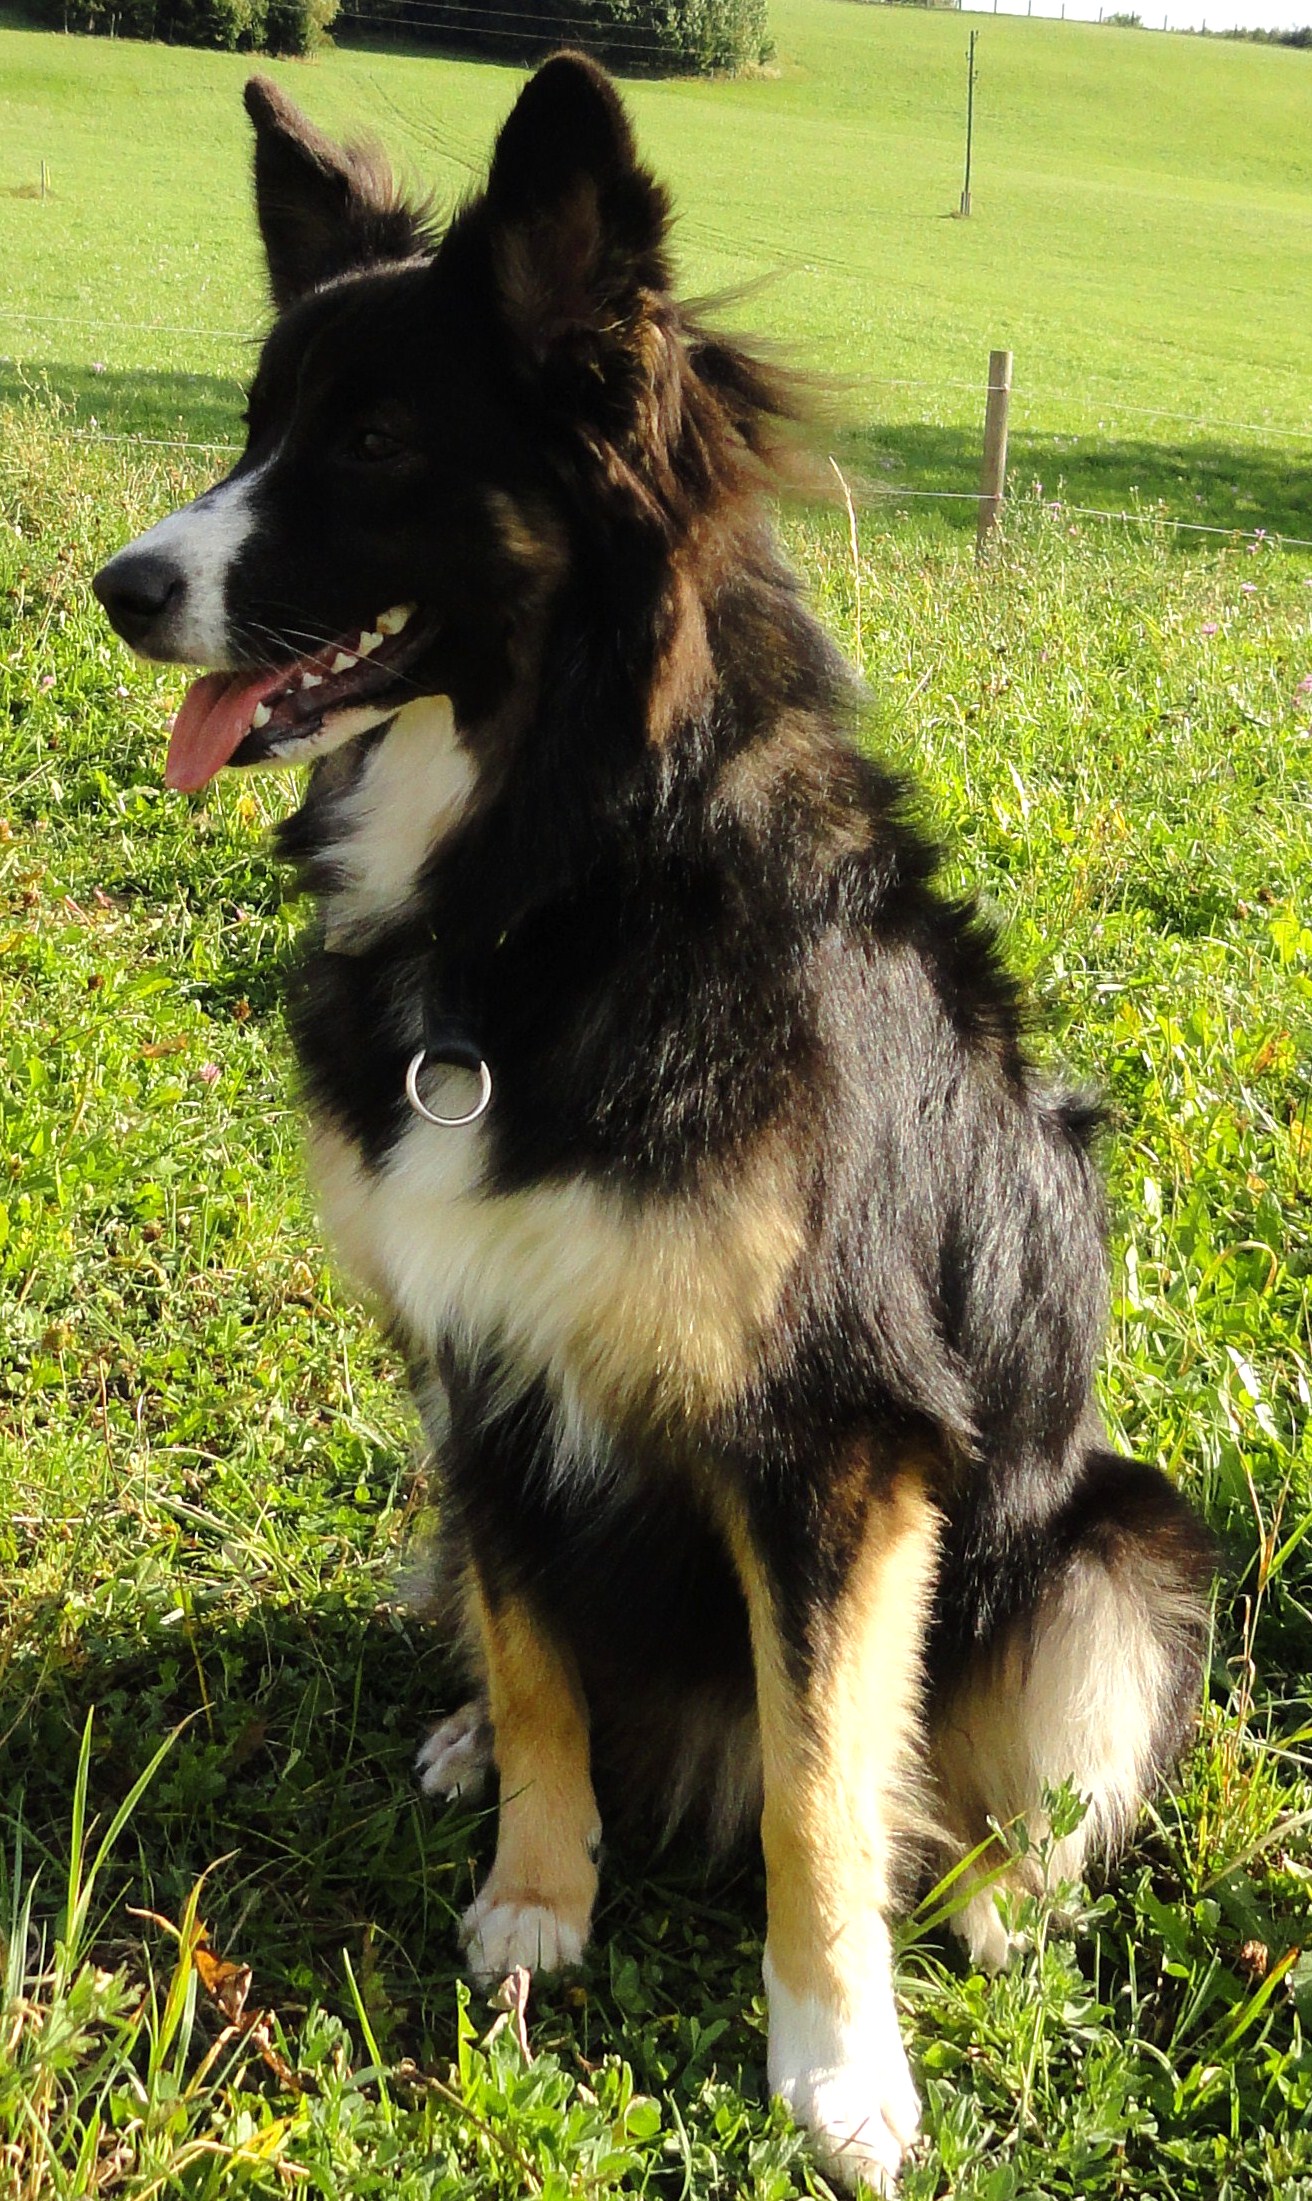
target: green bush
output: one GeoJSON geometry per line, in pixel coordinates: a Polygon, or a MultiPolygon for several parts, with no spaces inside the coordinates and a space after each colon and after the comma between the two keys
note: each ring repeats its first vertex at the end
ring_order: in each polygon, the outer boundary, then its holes
{"type": "Polygon", "coordinates": [[[337,14],[340,0],[36,0],[36,11],[41,21],[67,31],[158,40],[162,42],[227,50],[299,55],[314,51],[337,14]]]}
{"type": "Polygon", "coordinates": [[[341,18],[343,25],[397,32],[450,49],[479,51],[498,58],[534,59],[561,45],[585,49],[628,73],[731,72],[765,61],[773,50],[767,27],[767,0],[347,0],[341,18]]]}
{"type": "Polygon", "coordinates": [[[560,45],[586,49],[628,73],[729,73],[765,61],[774,49],[767,29],[767,0],[32,0],[38,20],[65,30],[228,50],[300,55],[317,49],[331,24],[406,36],[449,49],[473,51],[500,59],[535,59],[560,45]]]}

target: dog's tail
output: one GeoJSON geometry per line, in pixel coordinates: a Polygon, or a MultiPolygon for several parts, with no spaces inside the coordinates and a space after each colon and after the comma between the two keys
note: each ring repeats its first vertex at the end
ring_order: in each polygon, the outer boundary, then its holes
{"type": "MultiPolygon", "coordinates": [[[[1215,1552],[1209,1537],[1183,1499],[1161,1473],[1100,1448],[1088,1452],[1074,1492],[1043,1538],[1047,1570],[960,1666],[951,1686],[941,1689],[933,1723],[933,1746],[945,1823],[966,1851],[987,1839],[990,1825],[1025,1821],[1032,1847],[1003,1877],[1015,1888],[1079,1879],[1090,1856],[1112,1852],[1128,1838],[1143,1805],[1178,1758],[1199,1709],[1215,1552]],[[1086,1805],[1083,1817],[1071,1832],[1049,1826],[1044,1794],[1068,1783],[1086,1805]]],[[[953,1921],[979,1963],[1004,1961],[1009,1943],[992,1896],[982,1885],[953,1921]]],[[[976,1877],[986,1879],[997,1865],[986,1853],[976,1877]]]]}

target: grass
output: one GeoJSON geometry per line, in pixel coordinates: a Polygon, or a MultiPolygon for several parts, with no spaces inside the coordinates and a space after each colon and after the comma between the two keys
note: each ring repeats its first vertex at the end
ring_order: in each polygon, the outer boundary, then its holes
{"type": "MultiPolygon", "coordinates": [[[[177,678],[134,664],[105,631],[85,583],[102,553],[206,479],[206,454],[70,437],[89,415],[19,398],[0,418],[0,1049],[0,2192],[7,2201],[258,2195],[776,2200],[826,2190],[764,2092],[757,1865],[711,1880],[688,1851],[609,1855],[597,1945],[579,1976],[534,1992],[526,2062],[511,2025],[462,1995],[451,1930],[490,1846],[482,1816],[420,1806],[409,1764],[422,1723],[449,1701],[441,1657],[396,1593],[400,1557],[423,1528],[428,1491],[394,1364],[327,1265],[303,1189],[277,975],[298,924],[264,844],[285,789],[235,778],[186,804],[159,787],[164,728],[177,678]]],[[[1266,542],[1189,545],[1164,529],[1110,530],[1021,497],[988,573],[941,519],[864,517],[855,572],[842,519],[802,512],[787,526],[823,611],[870,679],[870,739],[919,776],[957,883],[983,887],[1040,1002],[1040,1050],[1109,1090],[1118,1272],[1104,1399],[1119,1440],[1174,1472],[1213,1520],[1229,1555],[1205,1723],[1179,1782],[1107,1885],[1029,1915],[1030,1950],[1006,1979],[970,1977],[926,1904],[905,1929],[901,1992],[930,2138],[905,2178],[906,2201],[1225,2201],[1312,2198],[1312,1737],[1306,1693],[1312,1662],[1312,920],[1306,896],[1312,758],[1312,561],[1266,542]]],[[[31,311],[98,305],[126,328],[98,378],[85,348],[45,353],[51,389],[107,388],[118,424],[222,441],[233,401],[214,350],[132,325],[183,316],[187,284],[236,327],[255,312],[255,274],[237,181],[233,60],[8,34],[3,96],[59,126],[55,245],[12,249],[5,278],[31,311]],[[131,240],[109,206],[110,142],[150,185],[131,240]],[[204,87],[216,93],[212,141],[185,118],[204,87]],[[126,120],[134,80],[150,129],[126,120]]],[[[648,134],[688,115],[683,193],[731,236],[748,215],[715,195],[731,164],[713,120],[772,100],[776,128],[807,128],[807,98],[865,128],[841,55],[867,38],[887,103],[927,96],[927,55],[955,56],[959,24],[817,4],[779,17],[786,72],[760,87],[642,87],[648,134]]],[[[449,145],[473,148],[508,90],[502,72],[354,53],[295,76],[316,112],[424,111],[440,73],[449,145]]],[[[942,367],[930,263],[957,252],[942,289],[976,310],[960,261],[995,233],[927,224],[894,355],[942,367]]],[[[1162,116],[1124,137],[1148,209],[1197,198],[1162,116]]],[[[831,359],[850,341],[846,282],[795,278],[752,307],[809,299],[831,359]]],[[[1257,132],[1253,191],[1292,223],[1294,152],[1257,132]]],[[[1233,86],[1274,85],[1302,56],[1178,44],[1239,68],[1233,86]]],[[[1113,76],[1177,44],[1079,33],[1113,76]]],[[[1036,114],[1063,26],[1033,24],[1036,114]]],[[[909,191],[910,107],[883,192],[909,191]]],[[[1097,191],[1095,121],[1070,143],[1097,191]]],[[[1246,189],[1219,149],[1210,191],[1246,189]]]]}
{"type": "MultiPolygon", "coordinates": [[[[812,0],[775,0],[778,74],[739,83],[641,82],[631,92],[645,143],[677,194],[681,265],[695,291],[767,279],[742,314],[849,382],[843,403],[851,451],[883,485],[962,492],[975,485],[988,349],[1014,350],[1013,474],[1098,508],[1160,502],[1178,520],[1272,528],[1312,540],[1312,426],[1304,304],[1312,279],[1305,56],[1284,50],[1000,17],[981,24],[973,218],[953,220],[961,182],[965,32],[949,15],[812,0]]],[[[248,205],[246,125],[238,97],[247,58],[0,30],[0,195],[8,195],[0,292],[0,389],[42,384],[76,400],[83,425],[223,440],[236,432],[238,385],[264,304],[248,205]],[[53,195],[35,197],[44,158],[53,195]]],[[[514,70],[408,55],[384,43],[272,68],[319,120],[340,129],[376,128],[410,170],[450,200],[469,185],[519,78],[514,70]]]]}

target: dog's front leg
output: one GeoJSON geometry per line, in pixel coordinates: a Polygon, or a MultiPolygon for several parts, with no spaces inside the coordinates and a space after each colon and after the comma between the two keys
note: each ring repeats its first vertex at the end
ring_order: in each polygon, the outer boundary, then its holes
{"type": "Polygon", "coordinates": [[[767,1870],[768,1926],[764,1968],[769,2007],[768,2069],[771,2086],[807,2128],[826,2169],[851,2185],[859,2175],[878,2193],[891,2192],[903,2154],[917,2131],[920,2111],[894,2008],[888,1916],[896,1839],[914,1817],[923,1631],[936,1554],[936,1519],[918,1479],[906,1473],[861,1494],[839,1552],[816,1550],[813,1526],[742,1514],[732,1538],[751,1622],[764,1769],[763,1843],[767,1870]]]}
{"type": "Polygon", "coordinates": [[[595,1858],[600,1829],[591,1779],[587,1710],[573,1659],[552,1637],[519,1592],[495,1596],[474,1581],[469,1591],[487,1675],[488,1705],[500,1791],[497,1851],[489,1877],[463,1920],[462,1935],[473,1972],[484,1981],[497,1982],[518,1965],[547,1972],[578,1961],[587,1941],[597,1884],[595,1858]]]}

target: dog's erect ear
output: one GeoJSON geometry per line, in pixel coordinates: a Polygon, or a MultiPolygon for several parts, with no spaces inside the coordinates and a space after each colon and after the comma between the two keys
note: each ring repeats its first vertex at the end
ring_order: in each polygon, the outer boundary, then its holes
{"type": "Polygon", "coordinates": [[[409,207],[399,193],[383,155],[368,147],[339,148],[313,125],[270,79],[256,76],[245,85],[245,105],[255,127],[255,185],[258,217],[268,262],[272,295],[279,310],[318,284],[344,272],[382,260],[405,258],[430,247],[423,210],[409,207]]]}
{"type": "Polygon", "coordinates": [[[497,139],[487,190],[494,277],[501,307],[513,329],[541,362],[562,349],[595,354],[597,343],[631,328],[646,296],[668,287],[669,274],[662,247],[669,213],[665,194],[637,160],[633,137],[621,99],[606,72],[581,55],[561,53],[546,62],[525,87],[497,139]]]}

